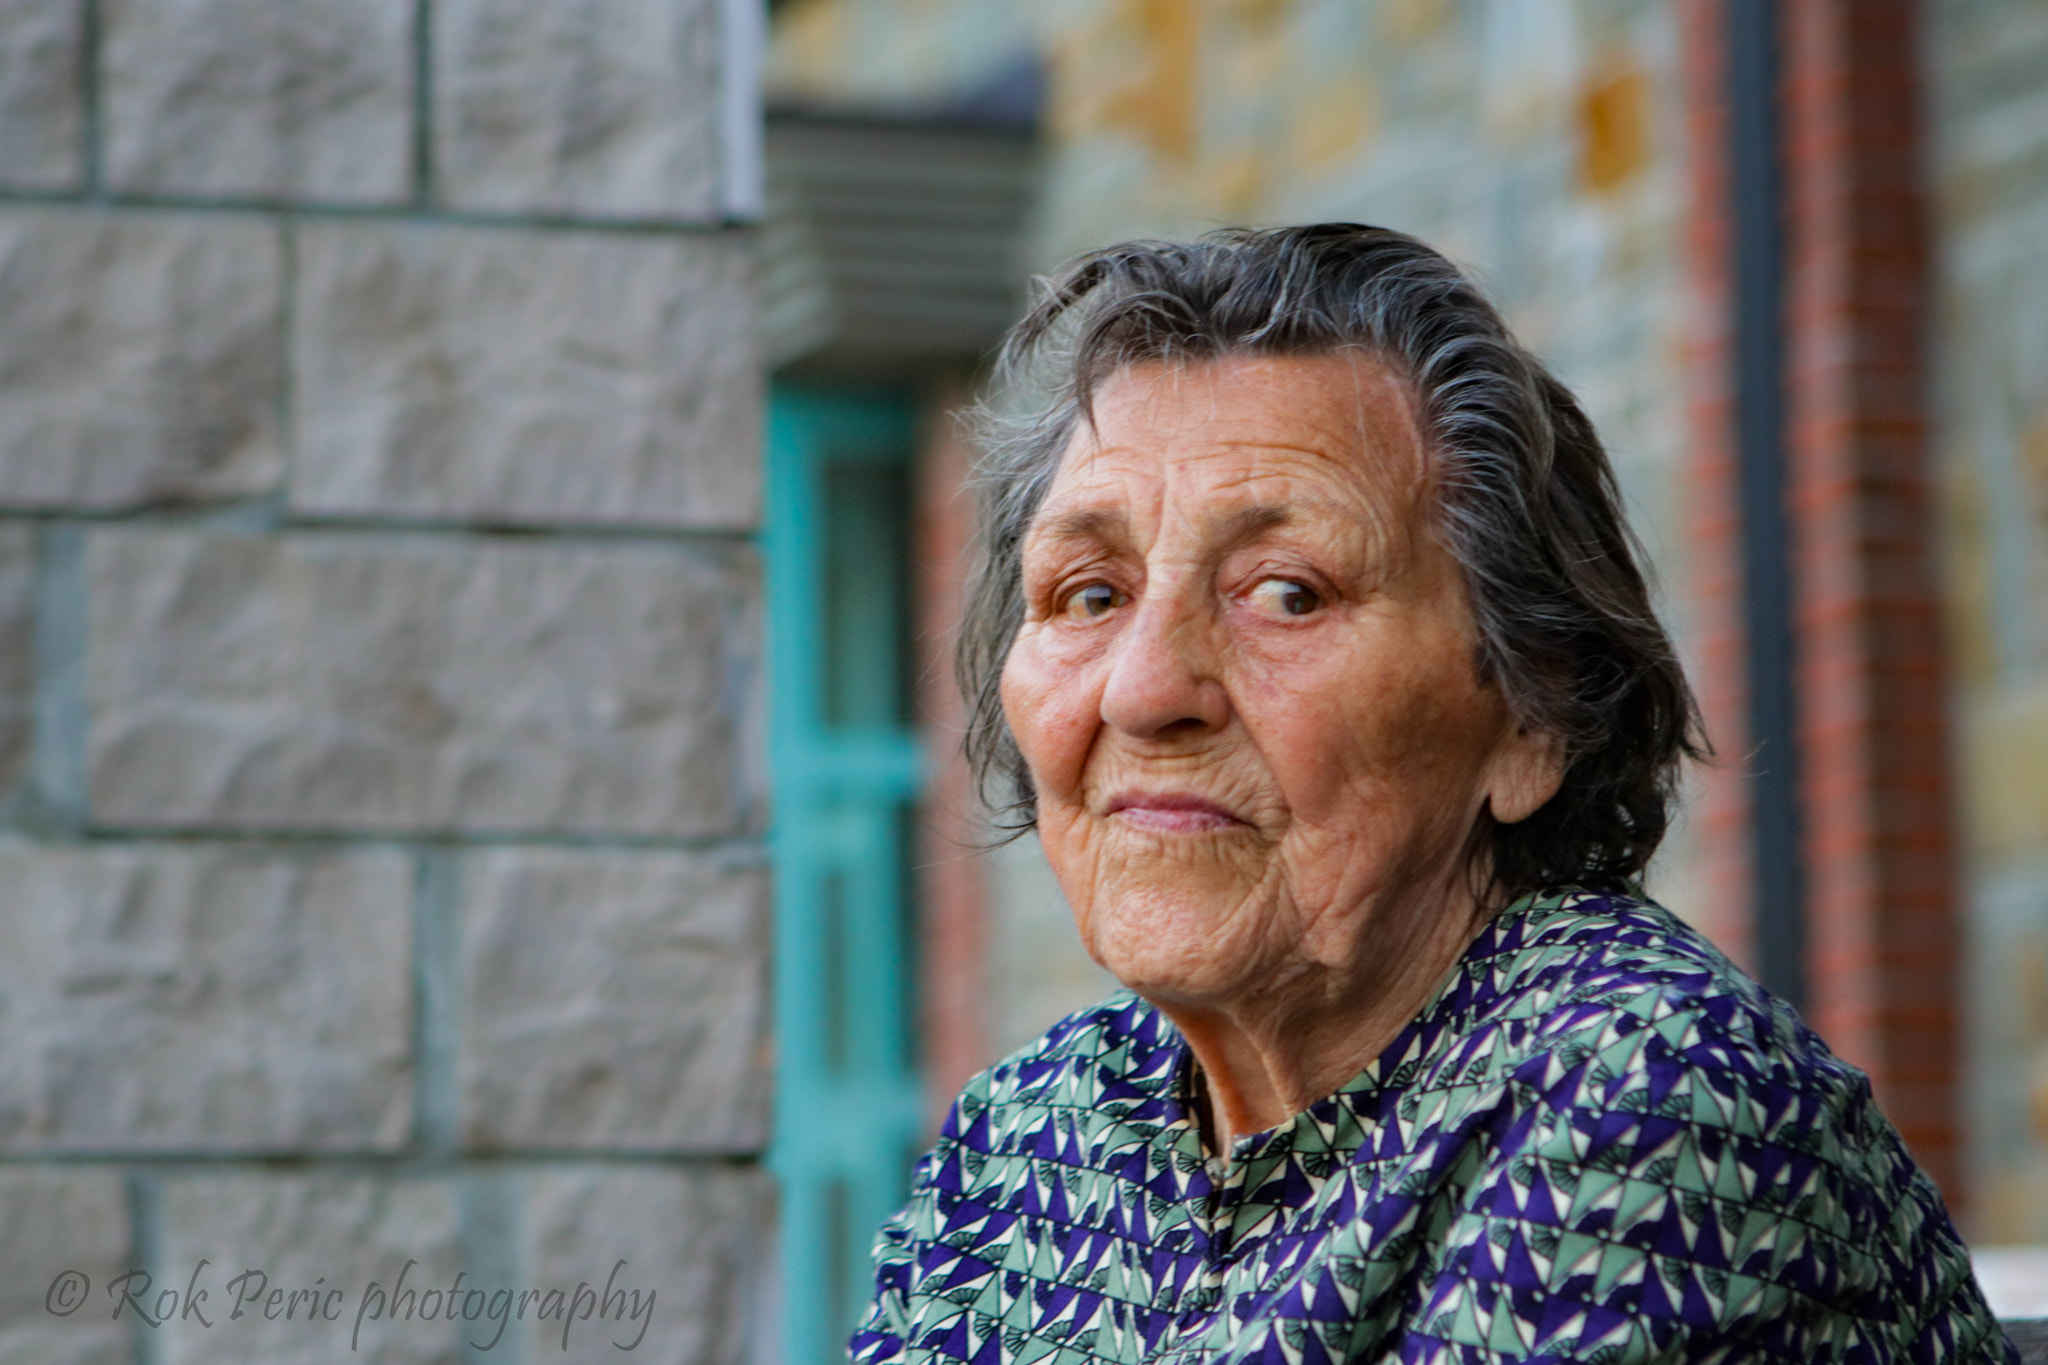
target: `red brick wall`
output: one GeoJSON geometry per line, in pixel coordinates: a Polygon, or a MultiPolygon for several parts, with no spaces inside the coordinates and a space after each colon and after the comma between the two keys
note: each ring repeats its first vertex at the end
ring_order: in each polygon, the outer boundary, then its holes
{"type": "Polygon", "coordinates": [[[1944,687],[1923,355],[1930,284],[1918,73],[1918,6],[1908,0],[1795,0],[1786,7],[1786,136],[1789,233],[1789,452],[1793,503],[1810,956],[1814,1023],[1841,1054],[1871,1072],[1882,1104],[1952,1199],[1959,1195],[1957,945],[1944,687]]]}
{"type": "MultiPolygon", "coordinates": [[[[1810,1020],[1841,1055],[1870,1073],[1881,1104],[1953,1203],[1961,1198],[1958,1128],[1957,926],[1942,649],[1934,552],[1923,356],[1930,278],[1918,84],[1919,34],[1912,0],[1783,0],[1782,54],[1786,253],[1787,450],[1794,561],[1810,1020]]],[[[1688,0],[1687,13],[1696,211],[1690,237],[1700,310],[1693,350],[1695,521],[1704,704],[1725,765],[1713,775],[1700,823],[1710,885],[1720,903],[1712,927],[1739,955],[1748,948],[1748,812],[1742,788],[1740,545],[1728,397],[1728,253],[1721,0],[1688,0]]]]}

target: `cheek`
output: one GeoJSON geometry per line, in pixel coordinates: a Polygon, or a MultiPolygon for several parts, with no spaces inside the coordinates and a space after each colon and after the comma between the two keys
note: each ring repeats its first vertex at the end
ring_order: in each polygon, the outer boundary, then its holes
{"type": "Polygon", "coordinates": [[[1464,633],[1425,619],[1366,624],[1343,647],[1308,650],[1260,669],[1256,706],[1264,723],[1254,722],[1295,814],[1319,825],[1361,817],[1378,822],[1384,802],[1433,794],[1449,801],[1462,799],[1452,788],[1475,781],[1500,725],[1498,699],[1476,682],[1464,633]]]}
{"type": "Polygon", "coordinates": [[[1000,691],[1005,717],[1042,799],[1058,801],[1077,789],[1099,718],[1099,682],[1093,669],[1075,667],[1072,659],[1053,657],[1040,633],[1027,626],[1013,645],[1003,668],[1000,691]]]}

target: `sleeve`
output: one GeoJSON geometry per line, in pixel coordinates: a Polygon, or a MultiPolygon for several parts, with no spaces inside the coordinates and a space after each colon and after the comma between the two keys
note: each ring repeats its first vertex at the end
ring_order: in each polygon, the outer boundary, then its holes
{"type": "Polygon", "coordinates": [[[911,1274],[917,1255],[911,1230],[919,1193],[914,1193],[911,1204],[883,1225],[874,1243],[875,1296],[849,1343],[851,1359],[858,1365],[888,1365],[905,1360],[911,1274]]]}
{"type": "Polygon", "coordinates": [[[1599,1045],[1539,1057],[1515,1070],[1475,1143],[1477,1168],[1448,1217],[1441,1254],[1396,1358],[1415,1361],[1558,1362],[1621,1365],[1655,1362],[2004,1361],[2007,1347],[1971,1279],[1968,1258],[1927,1178],[1914,1168],[1896,1133],[1875,1109],[1864,1077],[1824,1054],[1810,1070],[1750,1050],[1697,1020],[1610,1020],[1599,1045]]]}
{"type": "Polygon", "coordinates": [[[913,1324],[912,1311],[919,1263],[942,1232],[939,1184],[962,1130],[963,1108],[977,1103],[976,1088],[983,1080],[978,1076],[949,1113],[937,1145],[918,1162],[912,1176],[910,1195],[905,1207],[883,1224],[872,1245],[874,1295],[848,1345],[854,1365],[891,1365],[911,1359],[909,1337],[913,1324]]]}

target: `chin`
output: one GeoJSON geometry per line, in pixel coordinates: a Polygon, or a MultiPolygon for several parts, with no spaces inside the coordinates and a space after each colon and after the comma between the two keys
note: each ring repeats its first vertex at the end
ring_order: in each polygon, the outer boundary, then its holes
{"type": "Polygon", "coordinates": [[[1194,1003],[1216,1001],[1239,995],[1269,973],[1260,953],[1250,951],[1245,932],[1251,930],[1250,942],[1271,945],[1244,917],[1245,898],[1199,894],[1183,885],[1171,892],[1158,888],[1131,888],[1097,897],[1098,908],[1081,924],[1083,940],[1091,956],[1123,985],[1150,1000],[1194,1003]]]}

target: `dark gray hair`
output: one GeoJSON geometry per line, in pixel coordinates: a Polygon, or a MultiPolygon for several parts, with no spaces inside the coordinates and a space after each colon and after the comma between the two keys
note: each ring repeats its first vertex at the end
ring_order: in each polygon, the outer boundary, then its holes
{"type": "Polygon", "coordinates": [[[1231,355],[1311,356],[1358,348],[1383,359],[1414,386],[1431,463],[1440,537],[1461,566],[1478,634],[1476,670],[1499,689],[1522,726],[1561,738],[1567,763],[1562,789],[1528,820],[1474,831],[1491,894],[1504,898],[1565,884],[1617,890],[1636,885],[1666,832],[1681,762],[1707,753],[1693,694],[1653,608],[1607,455],[1570,392],[1512,338],[1497,311],[1447,259],[1415,238],[1386,229],[1343,223],[1212,233],[1193,243],[1134,241],[1088,255],[1042,285],[1037,303],[1007,336],[999,364],[998,396],[976,412],[982,446],[980,558],[958,647],[957,672],[969,707],[966,754],[1009,830],[1036,823],[1035,790],[1000,707],[1000,671],[1023,618],[1021,542],[1099,385],[1120,368],[1144,361],[1196,361],[1231,355]],[[1003,392],[1035,400],[1021,413],[1002,411],[1003,392]]]}

